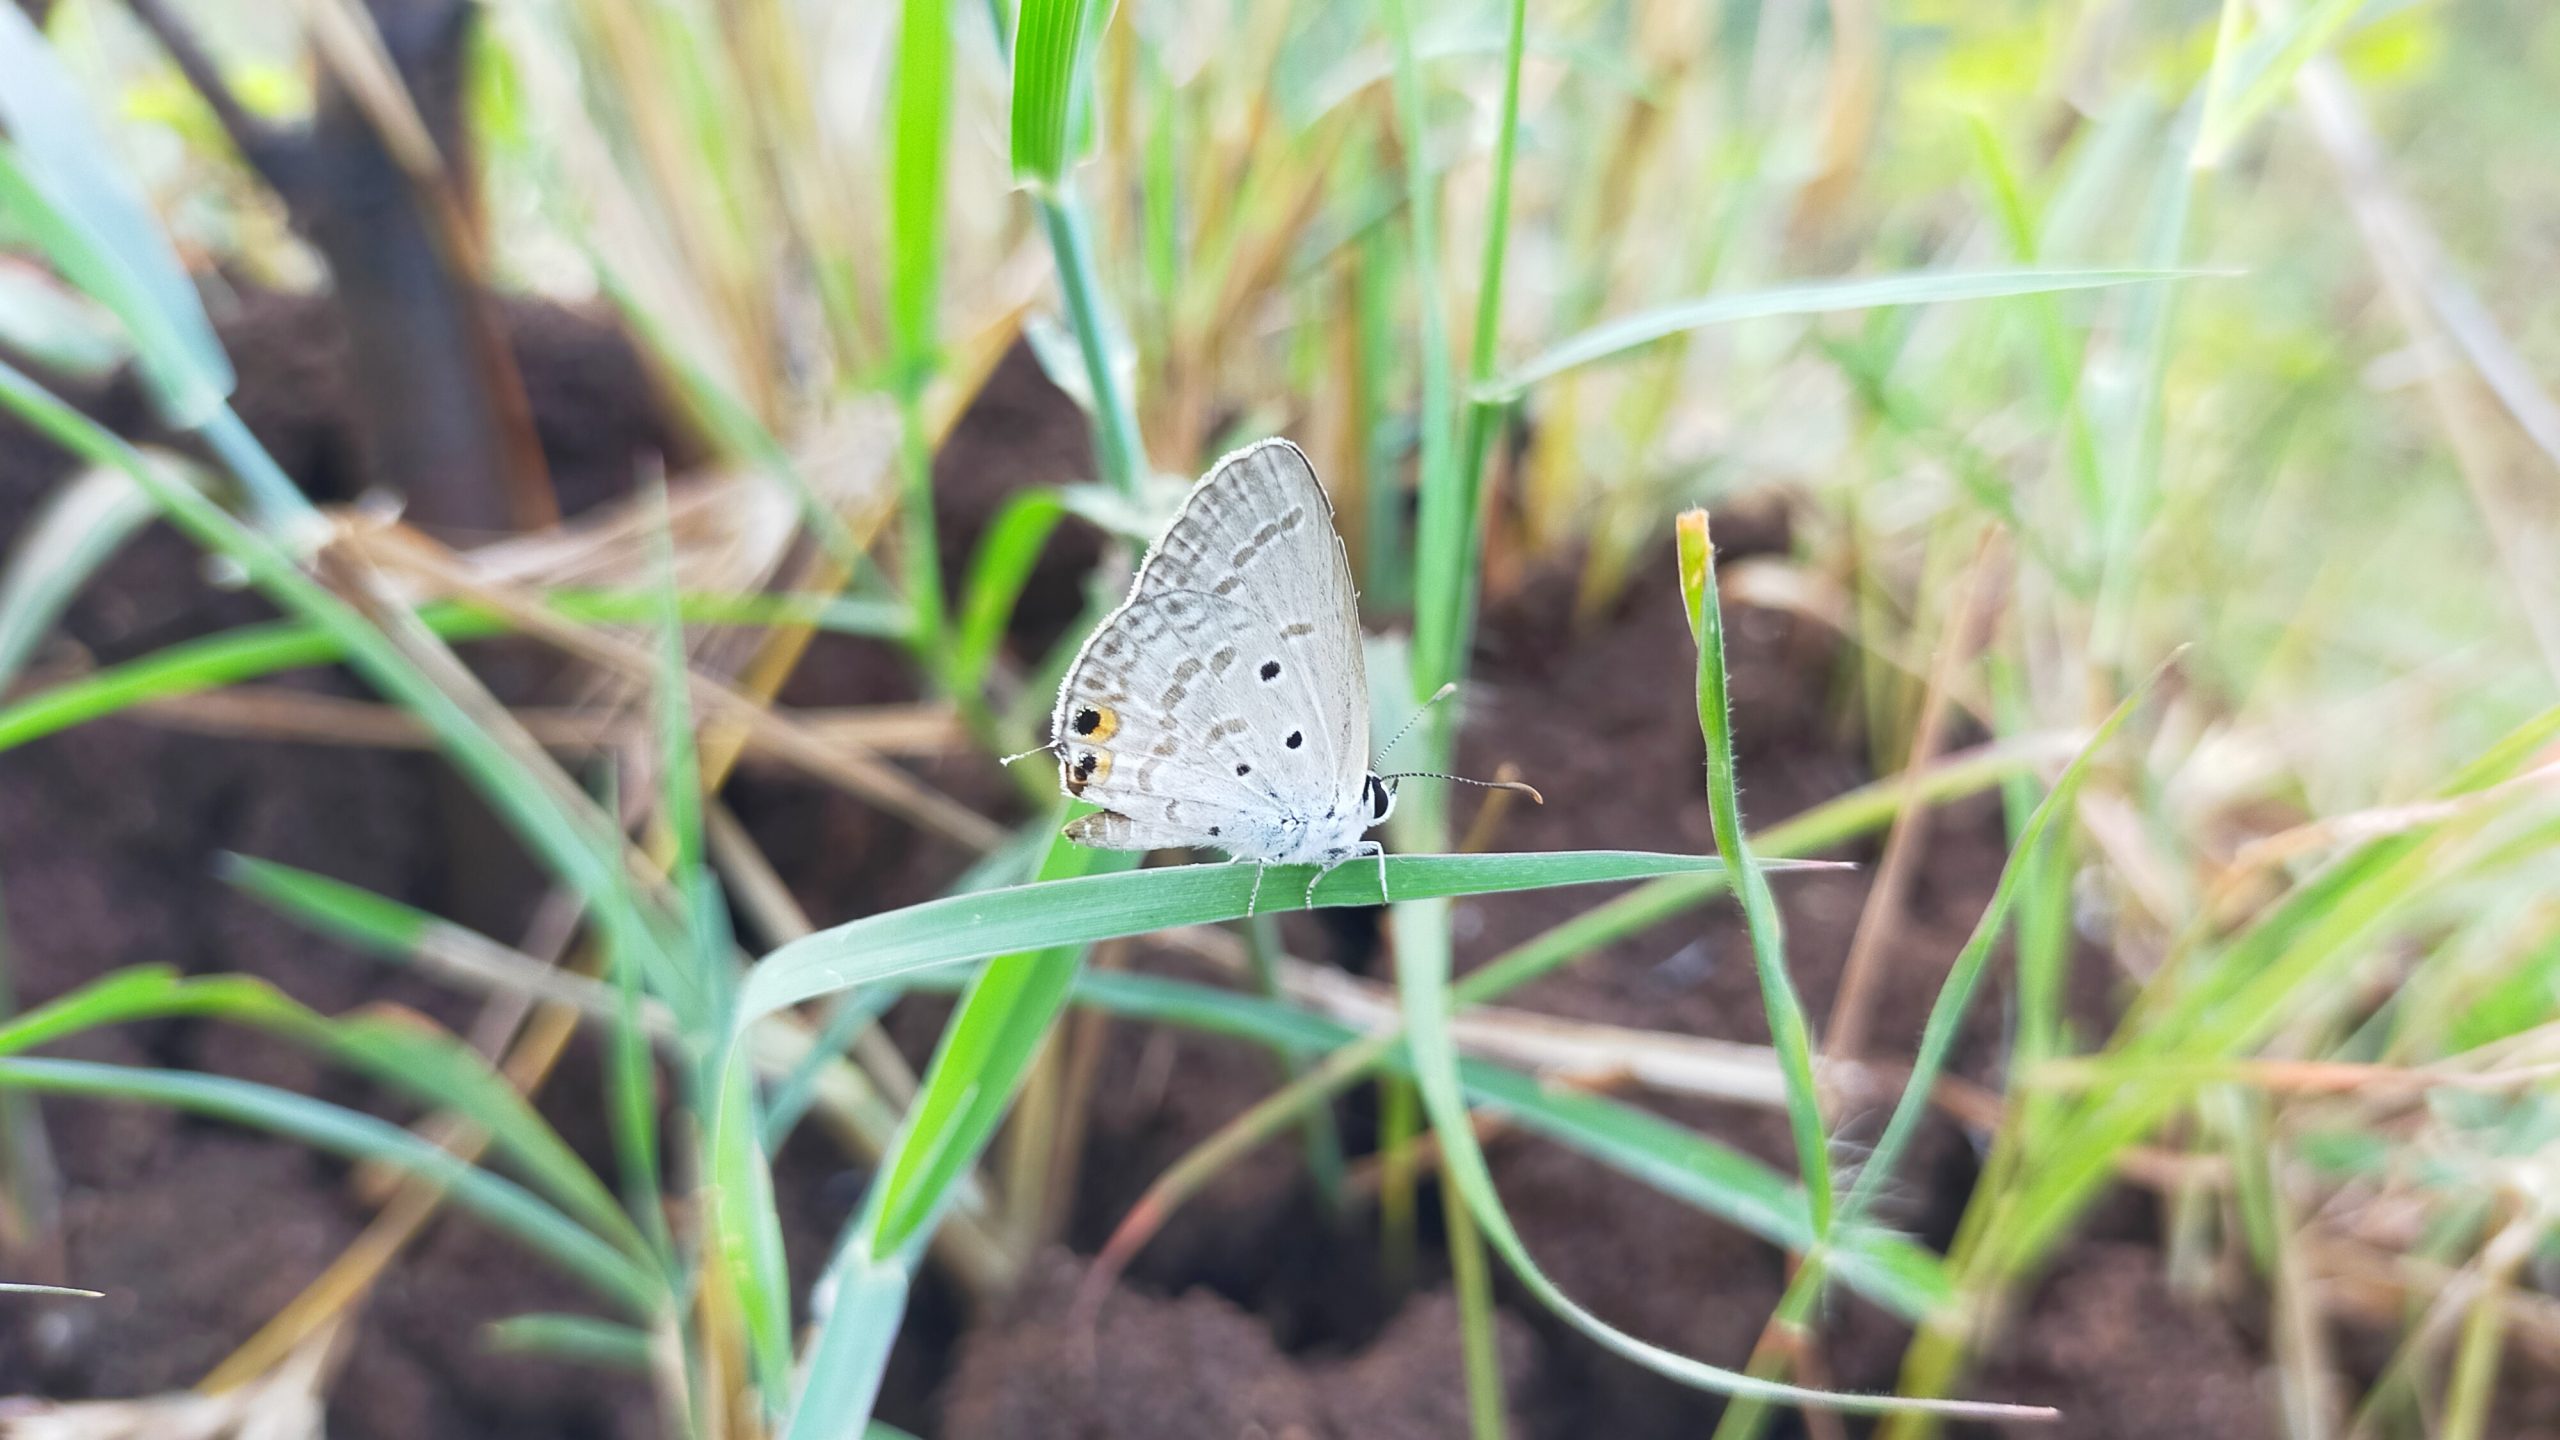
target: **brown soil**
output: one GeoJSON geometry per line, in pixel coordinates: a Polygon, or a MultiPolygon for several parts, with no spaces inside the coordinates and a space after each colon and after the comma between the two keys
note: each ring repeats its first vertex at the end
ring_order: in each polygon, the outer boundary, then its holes
{"type": "MultiPolygon", "coordinates": [[[[1436,1263],[1390,1291],[1369,1220],[1325,1218],[1284,1145],[1240,1163],[1175,1218],[1081,1334],[1064,1322],[1081,1261],[1057,1254],[997,1313],[970,1319],[937,1283],[922,1287],[883,1401],[884,1418],[954,1440],[1262,1434],[1385,1439],[1464,1433],[1455,1314],[1436,1263]]],[[[128,963],[263,975],[325,1011],[387,1000],[465,1025],[472,1004],[324,943],[229,893],[209,867],[227,849],[294,862],[444,913],[522,917],[537,892],[529,862],[504,894],[457,875],[437,762],[418,756],[206,739],[110,721],[0,756],[0,858],[15,986],[32,1003],[128,963]]],[[[137,1395],[191,1384],[324,1266],[371,1217],[341,1165],[293,1146],[132,1107],[64,1103],[45,1107],[63,1201],[57,1244],[6,1258],[10,1273],[105,1288],[106,1303],[12,1307],[0,1337],[0,1394],[137,1395]]],[[[1569,576],[1542,575],[1488,606],[1464,758],[1471,774],[1514,761],[1551,802],[1512,810],[1500,846],[1709,849],[1686,636],[1664,554],[1608,615],[1573,628],[1569,576]]],[[[330,1433],[359,1440],[655,1435],[646,1387],[612,1374],[486,1354],[480,1327],[509,1313],[582,1308],[575,1288],[467,1222],[441,1222],[376,1294],[335,1391],[330,1433]]],[[[2031,1335],[1975,1388],[2070,1406],[2076,1435],[2269,1434],[2254,1340],[2162,1292],[2144,1206],[2125,1204],[2033,1301],[2031,1335]]],[[[1529,1244],[1565,1289],[1638,1334],[1724,1364],[1741,1363],[1783,1281],[1771,1248],[1550,1145],[1513,1138],[1495,1146],[1498,1181],[1529,1244]]],[[[1270,1058],[1231,1043],[1110,1025],[1067,1240],[1088,1255],[1163,1167],[1270,1088],[1270,1058]]],[[[1751,956],[1728,906],[1634,936],[1510,998],[1559,1015],[1763,1041],[1751,956]]],[[[613,493],[641,454],[677,448],[625,343],[589,316],[528,309],[514,329],[558,486],[573,506],[613,493]]],[[[1829,721],[1830,645],[1785,617],[1746,610],[1732,624],[1746,809],[1764,824],[1861,782],[1860,746],[1829,721]]],[[[820,924],[923,898],[946,885],[967,857],[803,783],[748,773],[727,794],[820,924]]],[[[1716,1406],[1607,1358],[1506,1289],[1500,1343],[1510,1408],[1527,1436],[1695,1436],[1716,1406]]],[[[356,489],[325,308],[269,300],[229,325],[251,426],[313,492],[341,499],[356,489]]],[[[1013,490],[1086,472],[1081,419],[1018,352],[937,459],[954,575],[988,514],[1013,490]]],[[[1976,803],[1940,815],[1886,960],[1871,1051],[1900,1056],[1995,879],[2003,851],[1997,809],[1976,803]]],[[[154,532],[108,569],[66,621],[71,642],[111,660],[262,614],[255,599],[209,589],[184,542],[154,532]]],[[[361,1104],[376,1098],[267,1041],[200,1024],[167,1024],[84,1037],[65,1053],[238,1074],[361,1104]]],[[[1865,874],[1788,877],[1781,885],[1797,979],[1818,1020],[1826,1014],[1869,881],[1865,874]]],[[[796,1272],[811,1275],[865,1178],[828,1148],[796,1142],[779,1173],[796,1272]]],[[[1907,1160],[1894,1215],[1922,1237],[1943,1240],[1973,1175],[1972,1141],[1942,1126],[1907,1160]]],[[[814,651],[788,696],[801,703],[860,704],[913,694],[902,660],[880,647],[832,640],[814,651]]],[[[1592,901],[1569,891],[1468,901],[1458,908],[1462,956],[1480,961],[1592,901]]],[[[1826,1356],[1835,1384],[1889,1386],[1903,1336],[1885,1316],[1843,1300],[1826,1356]]],[[[0,429],[0,537],[12,533],[65,470],[43,447],[0,429]]],[[[574,1050],[544,1095],[544,1110],[589,1157],[606,1162],[591,1054],[574,1050]]],[[[1025,599],[1035,642],[1069,623],[1093,539],[1066,533],[1025,599]]],[[[1782,1129],[1766,1114],[1683,1103],[1664,1111],[1785,1168],[1782,1129]]],[[[985,761],[953,759],[929,777],[975,803],[999,805],[1006,783],[985,761]]],[[[1991,1081],[2002,999],[1981,1000],[1957,1068],[1991,1081]]],[[[1360,963],[1369,928],[1354,918],[1297,942],[1360,963]]],[[[1722,527],[1730,553],[1785,544],[1775,518],[1722,527]]],[[[1346,1140],[1365,1150],[1376,1124],[1365,1092],[1339,1107],[1346,1140]]],[[[111,421],[136,421],[129,392],[94,399],[111,421]]],[[[2084,1005],[2104,1009],[2105,967],[2091,959],[2084,1005]]],[[[920,1052],[933,1033],[930,1012],[898,1027],[920,1052]]]]}

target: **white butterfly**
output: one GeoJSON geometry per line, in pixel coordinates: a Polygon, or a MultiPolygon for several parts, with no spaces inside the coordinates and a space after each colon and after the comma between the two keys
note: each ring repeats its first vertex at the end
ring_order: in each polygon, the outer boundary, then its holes
{"type": "Polygon", "coordinates": [[[1370,766],[1368,689],[1353,576],[1325,494],[1307,457],[1293,443],[1275,437],[1223,457],[1195,487],[1144,561],[1123,604],[1101,623],[1067,670],[1052,719],[1052,742],[1065,792],[1104,807],[1070,824],[1065,834],[1077,843],[1113,850],[1215,847],[1241,863],[1320,865],[1307,893],[1331,870],[1354,859],[1377,858],[1385,894],[1384,846],[1364,836],[1393,813],[1398,776],[1383,776],[1370,766]]]}

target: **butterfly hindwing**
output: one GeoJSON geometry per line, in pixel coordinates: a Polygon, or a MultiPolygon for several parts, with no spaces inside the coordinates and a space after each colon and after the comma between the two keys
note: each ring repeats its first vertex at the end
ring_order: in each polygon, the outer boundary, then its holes
{"type": "Polygon", "coordinates": [[[1270,858],[1286,847],[1282,818],[1341,812],[1359,804],[1367,765],[1367,702],[1355,594],[1329,505],[1305,457],[1286,441],[1267,441],[1226,458],[1197,486],[1142,567],[1127,601],[1096,630],[1068,671],[1052,725],[1066,788],[1110,812],[1077,823],[1072,838],[1122,849],[1207,844],[1247,858],[1270,858]]]}

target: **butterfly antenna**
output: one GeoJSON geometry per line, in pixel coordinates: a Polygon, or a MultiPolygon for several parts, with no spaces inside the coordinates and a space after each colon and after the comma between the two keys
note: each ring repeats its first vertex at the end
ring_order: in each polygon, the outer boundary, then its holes
{"type": "Polygon", "coordinates": [[[1379,752],[1379,757],[1383,759],[1421,720],[1432,708],[1455,693],[1459,687],[1454,681],[1444,684],[1427,699],[1379,752]]]}
{"type": "Polygon", "coordinates": [[[1538,790],[1524,782],[1507,780],[1485,780],[1438,772],[1399,772],[1378,776],[1381,781],[1411,778],[1428,778],[1490,789],[1504,790],[1524,794],[1534,802],[1543,805],[1543,796],[1538,790]]]}

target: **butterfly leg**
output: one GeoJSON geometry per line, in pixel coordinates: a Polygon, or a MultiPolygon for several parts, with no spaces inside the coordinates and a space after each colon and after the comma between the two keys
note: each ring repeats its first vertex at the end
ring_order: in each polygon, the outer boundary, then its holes
{"type": "Polygon", "coordinates": [[[1251,919],[1257,911],[1259,889],[1267,866],[1260,862],[1256,862],[1254,882],[1249,896],[1247,918],[1251,919]]]}
{"type": "Polygon", "coordinates": [[[1378,865],[1380,894],[1382,904],[1391,902],[1385,861],[1387,853],[1382,842],[1372,840],[1363,842],[1368,853],[1376,858],[1378,865]]]}

